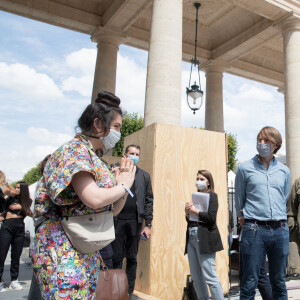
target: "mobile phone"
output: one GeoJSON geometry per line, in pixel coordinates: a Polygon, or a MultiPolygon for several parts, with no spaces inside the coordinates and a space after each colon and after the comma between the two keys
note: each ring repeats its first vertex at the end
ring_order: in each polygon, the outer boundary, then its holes
{"type": "Polygon", "coordinates": [[[146,241],[147,239],[147,237],[145,233],[144,232],[141,236],[141,240],[142,240],[146,241]]]}

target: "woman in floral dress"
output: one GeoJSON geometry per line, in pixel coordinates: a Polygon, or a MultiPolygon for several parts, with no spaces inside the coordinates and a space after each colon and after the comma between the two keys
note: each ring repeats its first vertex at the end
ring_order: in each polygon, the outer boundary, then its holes
{"type": "Polygon", "coordinates": [[[86,254],[79,253],[72,245],[63,230],[60,216],[73,216],[93,214],[113,209],[114,215],[118,214],[123,207],[127,197],[127,190],[133,185],[135,169],[130,159],[122,159],[121,164],[123,169],[123,173],[118,173],[115,179],[106,166],[95,153],[96,150],[113,148],[119,139],[122,122],[122,112],[120,108],[120,99],[111,93],[101,92],[93,104],[88,105],[78,122],[81,132],[54,152],[48,160],[42,177],[38,184],[35,202],[35,217],[43,216],[44,220],[37,230],[32,254],[33,268],[38,282],[40,286],[43,299],[94,299],[100,266],[100,251],[86,254]]]}

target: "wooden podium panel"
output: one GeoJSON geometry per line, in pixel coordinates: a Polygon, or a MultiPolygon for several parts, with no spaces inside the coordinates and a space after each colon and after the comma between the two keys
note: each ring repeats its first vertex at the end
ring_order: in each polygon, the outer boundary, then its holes
{"type": "Polygon", "coordinates": [[[151,176],[154,198],[154,215],[151,240],[147,241],[140,241],[139,247],[137,276],[135,289],[149,295],[166,300],[172,300],[181,299],[183,289],[186,283],[186,275],[190,274],[187,257],[184,253],[186,226],[184,207],[185,203],[191,200],[191,194],[196,191],[195,183],[197,171],[201,169],[207,169],[212,173],[215,185],[215,191],[218,195],[219,203],[217,222],[225,250],[217,253],[216,261],[217,269],[224,293],[228,292],[229,287],[228,270],[228,214],[225,134],[203,130],[155,123],[125,138],[124,146],[131,144],[141,145],[141,156],[138,166],[148,172],[151,176]]]}

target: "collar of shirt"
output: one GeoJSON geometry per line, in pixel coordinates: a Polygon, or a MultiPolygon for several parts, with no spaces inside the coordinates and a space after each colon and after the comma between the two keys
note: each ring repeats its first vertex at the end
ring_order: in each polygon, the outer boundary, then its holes
{"type": "Polygon", "coordinates": [[[270,168],[274,167],[277,163],[278,162],[274,156],[273,157],[271,161],[269,162],[269,166],[268,170],[266,168],[263,163],[260,159],[258,155],[255,155],[253,158],[254,163],[258,164],[258,166],[260,166],[264,171],[269,171],[270,169],[270,168]]]}

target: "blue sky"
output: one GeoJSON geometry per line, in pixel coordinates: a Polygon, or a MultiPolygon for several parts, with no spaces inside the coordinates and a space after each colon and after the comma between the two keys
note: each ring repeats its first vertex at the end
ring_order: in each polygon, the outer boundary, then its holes
{"type": "MultiPolygon", "coordinates": [[[[25,172],[42,160],[45,155],[52,152],[60,145],[74,136],[76,123],[81,112],[90,103],[96,55],[96,44],[92,43],[89,36],[76,32],[35,21],[0,11],[0,129],[1,137],[0,160],[0,169],[4,171],[10,181],[21,179],[25,172]]],[[[237,135],[239,146],[238,159],[243,162],[255,154],[256,135],[260,128],[266,125],[270,125],[278,128],[284,137],[284,104],[283,95],[277,92],[277,88],[227,74],[224,74],[223,82],[224,94],[224,114],[225,130],[237,135]]],[[[143,114],[144,108],[147,59],[147,52],[122,45],[119,51],[116,90],[116,94],[122,99],[122,107],[129,112],[135,112],[143,114]]],[[[185,88],[188,84],[189,64],[182,63],[182,126],[204,127],[204,117],[205,103],[195,116],[187,107],[185,93],[185,88]]],[[[201,83],[205,94],[205,74],[201,72],[201,83]]],[[[285,154],[285,141],[280,153],[285,154]]]]}

